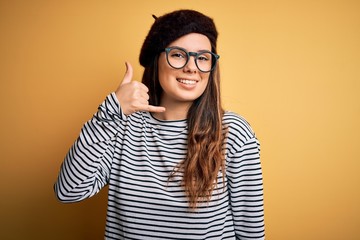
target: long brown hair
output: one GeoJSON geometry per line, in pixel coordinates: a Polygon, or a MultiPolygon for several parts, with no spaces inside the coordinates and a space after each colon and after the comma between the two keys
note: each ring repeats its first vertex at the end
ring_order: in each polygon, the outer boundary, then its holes
{"type": "MultiPolygon", "coordinates": [[[[210,73],[208,84],[203,94],[193,102],[187,114],[188,128],[187,154],[185,159],[178,168],[183,170],[183,180],[184,188],[188,198],[190,209],[195,209],[199,201],[209,201],[218,179],[218,174],[220,169],[224,180],[225,172],[225,158],[223,148],[225,133],[223,129],[222,119],[224,111],[221,104],[220,93],[220,76],[218,66],[210,73]]],[[[145,68],[142,81],[149,89],[149,104],[159,106],[162,90],[158,78],[158,55],[149,67],[145,68]]]]}

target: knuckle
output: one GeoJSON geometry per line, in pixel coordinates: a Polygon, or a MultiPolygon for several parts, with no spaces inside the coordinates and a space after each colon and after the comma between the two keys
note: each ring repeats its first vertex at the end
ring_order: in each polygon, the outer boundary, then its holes
{"type": "Polygon", "coordinates": [[[133,81],[131,82],[132,86],[133,86],[137,88],[139,87],[139,82],[137,81],[133,81]]]}

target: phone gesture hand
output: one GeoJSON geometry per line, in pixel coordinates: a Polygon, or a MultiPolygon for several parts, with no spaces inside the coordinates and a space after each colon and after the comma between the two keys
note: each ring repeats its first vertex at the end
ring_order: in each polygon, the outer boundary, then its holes
{"type": "Polygon", "coordinates": [[[126,62],[126,72],[124,76],[123,80],[115,92],[120,104],[122,110],[125,115],[129,115],[133,113],[138,111],[159,112],[165,112],[165,107],[155,106],[149,105],[148,99],[149,101],[148,89],[143,83],[136,81],[132,81],[133,75],[133,69],[130,63],[126,62]]]}

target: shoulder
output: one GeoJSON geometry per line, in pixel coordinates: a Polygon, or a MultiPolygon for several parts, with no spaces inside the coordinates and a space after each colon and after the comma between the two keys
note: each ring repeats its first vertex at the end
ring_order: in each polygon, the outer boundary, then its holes
{"type": "Polygon", "coordinates": [[[249,138],[255,137],[255,133],[252,128],[250,124],[245,118],[238,114],[233,112],[227,111],[224,113],[223,120],[223,124],[228,128],[229,132],[235,133],[237,132],[244,135],[249,138]]]}
{"type": "Polygon", "coordinates": [[[254,131],[249,123],[245,118],[238,114],[230,111],[226,111],[224,114],[223,119],[223,125],[227,132],[227,140],[228,144],[232,145],[235,143],[238,145],[243,145],[248,141],[251,139],[256,139],[256,136],[254,131]]]}

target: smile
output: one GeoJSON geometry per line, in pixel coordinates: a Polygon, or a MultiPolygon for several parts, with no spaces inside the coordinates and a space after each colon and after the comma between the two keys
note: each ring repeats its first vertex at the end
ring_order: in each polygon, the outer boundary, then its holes
{"type": "Polygon", "coordinates": [[[194,85],[198,82],[196,80],[182,79],[177,79],[178,82],[188,85],[194,85]]]}

